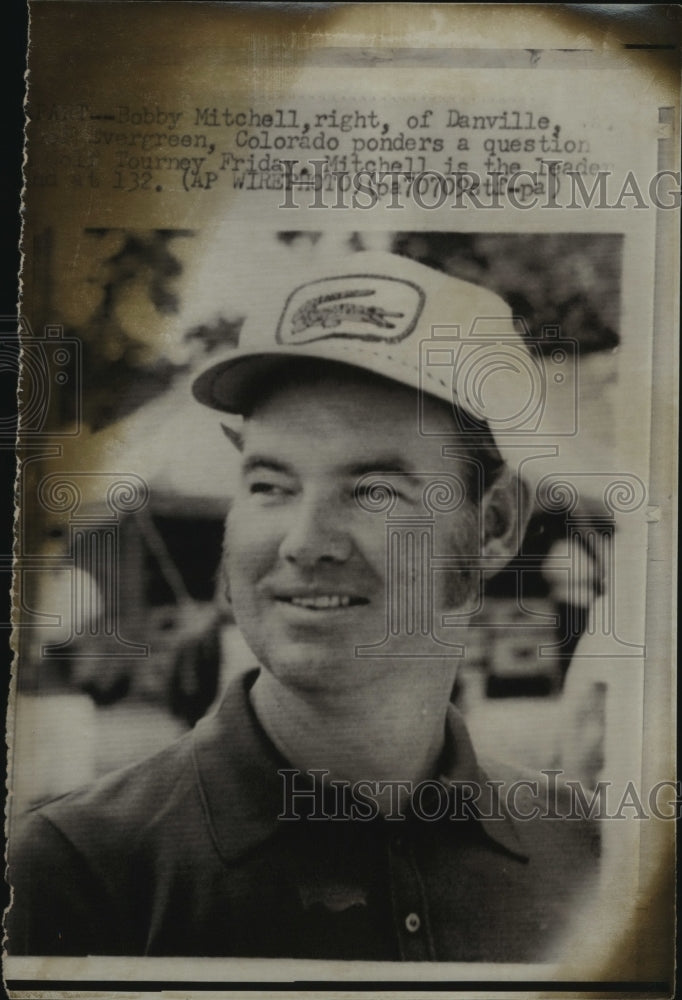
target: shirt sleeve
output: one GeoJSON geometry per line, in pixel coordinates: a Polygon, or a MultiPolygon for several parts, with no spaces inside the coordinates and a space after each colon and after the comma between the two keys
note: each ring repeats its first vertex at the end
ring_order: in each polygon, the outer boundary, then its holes
{"type": "Polygon", "coordinates": [[[102,952],[95,942],[112,941],[105,951],[115,954],[119,951],[116,940],[111,938],[111,912],[106,903],[106,898],[81,853],[68,838],[50,819],[39,812],[30,814],[18,827],[10,841],[8,864],[8,879],[11,891],[10,904],[6,920],[6,946],[9,954],[20,955],[80,956],[102,952]]]}

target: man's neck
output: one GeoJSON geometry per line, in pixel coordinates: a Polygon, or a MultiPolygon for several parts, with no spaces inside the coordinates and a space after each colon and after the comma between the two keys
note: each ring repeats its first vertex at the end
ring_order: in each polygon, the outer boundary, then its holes
{"type": "Polygon", "coordinates": [[[323,769],[329,771],[329,778],[339,780],[401,783],[406,789],[401,798],[409,798],[409,789],[419,782],[434,775],[443,745],[446,715],[453,678],[448,671],[439,672],[428,665],[421,674],[400,667],[401,673],[377,681],[359,690],[324,692],[301,691],[283,683],[266,670],[262,670],[251,691],[251,701],[257,716],[274,744],[291,765],[302,770],[323,769]]]}

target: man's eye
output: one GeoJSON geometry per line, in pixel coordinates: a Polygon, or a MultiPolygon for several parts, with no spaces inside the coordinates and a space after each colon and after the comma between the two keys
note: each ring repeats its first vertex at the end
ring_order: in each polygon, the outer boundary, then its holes
{"type": "Polygon", "coordinates": [[[254,495],[259,495],[268,497],[277,497],[286,495],[287,490],[281,485],[265,481],[257,481],[249,484],[248,489],[249,494],[254,495]]]}

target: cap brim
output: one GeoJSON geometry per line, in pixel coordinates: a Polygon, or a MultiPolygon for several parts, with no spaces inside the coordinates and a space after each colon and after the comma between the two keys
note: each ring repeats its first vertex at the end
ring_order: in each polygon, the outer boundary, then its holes
{"type": "Polygon", "coordinates": [[[437,379],[427,372],[430,382],[421,386],[419,366],[406,364],[387,355],[385,349],[373,350],[370,344],[350,340],[347,344],[339,343],[338,339],[331,343],[320,342],[302,347],[269,347],[262,350],[236,350],[221,361],[214,363],[197,376],[192,387],[195,398],[203,404],[225,412],[246,415],[260,386],[276,384],[276,372],[281,365],[290,360],[316,359],[346,365],[352,369],[363,369],[383,378],[417,389],[421,389],[451,404],[455,402],[451,382],[437,379]]]}

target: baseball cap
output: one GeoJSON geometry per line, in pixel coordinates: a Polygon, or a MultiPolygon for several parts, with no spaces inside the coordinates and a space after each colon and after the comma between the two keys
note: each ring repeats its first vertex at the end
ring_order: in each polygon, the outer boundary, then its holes
{"type": "Polygon", "coordinates": [[[296,275],[291,270],[267,278],[262,303],[251,311],[241,330],[239,347],[223,354],[198,375],[193,384],[193,394],[202,403],[227,413],[246,414],[257,385],[276,381],[278,364],[296,357],[343,363],[403,384],[447,402],[489,429],[499,447],[500,431],[509,432],[528,403],[532,367],[522,338],[516,330],[510,307],[494,292],[397,254],[375,251],[359,251],[296,275]]]}

